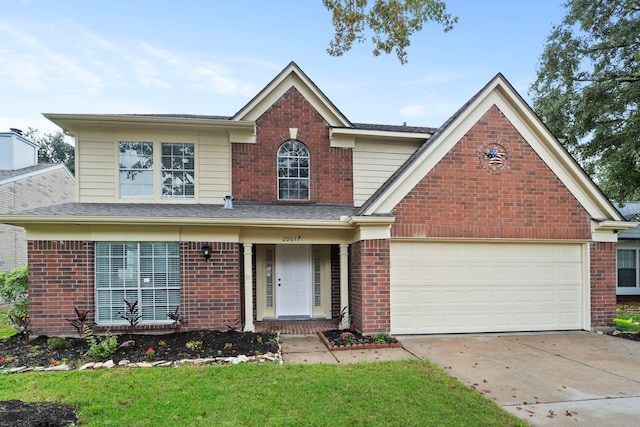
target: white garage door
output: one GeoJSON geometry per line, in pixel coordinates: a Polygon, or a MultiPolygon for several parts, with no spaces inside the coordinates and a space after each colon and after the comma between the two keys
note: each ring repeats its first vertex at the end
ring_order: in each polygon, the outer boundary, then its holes
{"type": "Polygon", "coordinates": [[[566,330],[583,328],[583,281],[582,250],[580,244],[553,244],[403,242],[393,241],[391,245],[391,332],[397,334],[566,330]]]}

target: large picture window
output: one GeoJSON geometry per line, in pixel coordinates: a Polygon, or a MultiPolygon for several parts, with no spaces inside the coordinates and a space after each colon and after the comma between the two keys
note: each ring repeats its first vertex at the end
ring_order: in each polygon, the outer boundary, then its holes
{"type": "Polygon", "coordinates": [[[278,169],[278,198],[282,200],[309,200],[309,151],[301,142],[294,140],[290,140],[281,145],[278,151],[277,163],[278,169]]]}
{"type": "Polygon", "coordinates": [[[162,198],[194,198],[195,192],[195,167],[194,144],[176,143],[162,143],[161,147],[162,153],[162,198]]]}
{"type": "Polygon", "coordinates": [[[101,324],[123,324],[127,322],[122,317],[126,312],[125,298],[130,303],[138,302],[138,315],[142,316],[139,323],[158,323],[169,322],[167,314],[180,305],[180,263],[178,243],[156,242],[97,242],[96,247],[95,270],[96,304],[96,323],[101,324]]]}
{"type": "Polygon", "coordinates": [[[149,142],[124,141],[119,143],[120,198],[149,198],[153,197],[153,143],[149,142]]]}

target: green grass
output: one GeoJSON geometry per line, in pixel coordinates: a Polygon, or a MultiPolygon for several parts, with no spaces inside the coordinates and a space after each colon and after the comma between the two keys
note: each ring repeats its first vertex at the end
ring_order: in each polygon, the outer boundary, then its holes
{"type": "Polygon", "coordinates": [[[627,332],[640,332],[640,313],[629,313],[622,310],[618,310],[617,316],[614,320],[616,324],[616,328],[620,331],[627,332]]]}
{"type": "Polygon", "coordinates": [[[8,337],[13,335],[17,332],[8,317],[7,312],[8,309],[0,309],[0,339],[8,337]]]}
{"type": "Polygon", "coordinates": [[[432,426],[527,426],[523,421],[504,411],[496,404],[426,361],[396,361],[342,365],[280,365],[276,364],[139,369],[120,368],[100,371],[78,371],[0,375],[0,400],[19,399],[26,401],[55,401],[77,405],[80,425],[101,426],[154,426],[158,425],[211,426],[351,425],[432,426]]]}

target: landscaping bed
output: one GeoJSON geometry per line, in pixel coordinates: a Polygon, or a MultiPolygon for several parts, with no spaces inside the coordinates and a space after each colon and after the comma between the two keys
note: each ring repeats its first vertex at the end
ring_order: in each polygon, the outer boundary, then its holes
{"type": "MultiPolygon", "coordinates": [[[[54,367],[63,364],[72,368],[77,368],[88,362],[112,360],[116,365],[124,360],[134,363],[147,363],[176,361],[184,359],[201,359],[224,358],[242,356],[257,356],[271,353],[278,354],[279,350],[277,335],[272,333],[259,333],[231,331],[224,332],[201,330],[158,335],[142,334],[130,334],[115,336],[117,347],[112,355],[101,357],[91,357],[87,355],[90,346],[85,338],[59,338],[52,340],[43,335],[28,341],[24,335],[16,335],[0,340],[0,371],[23,366],[31,368],[38,367],[54,367]]],[[[95,337],[99,341],[104,341],[104,337],[95,337]]]]}
{"type": "Polygon", "coordinates": [[[401,347],[401,343],[394,337],[387,334],[367,335],[363,335],[356,331],[346,330],[330,330],[317,333],[330,351],[346,350],[371,349],[401,347]]]}

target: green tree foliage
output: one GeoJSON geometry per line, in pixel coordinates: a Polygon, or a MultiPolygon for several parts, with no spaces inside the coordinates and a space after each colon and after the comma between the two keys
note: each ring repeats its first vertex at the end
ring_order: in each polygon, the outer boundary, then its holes
{"type": "Polygon", "coordinates": [[[323,4],[332,13],[332,21],[335,31],[334,37],[327,51],[332,56],[340,56],[351,49],[354,41],[362,42],[366,40],[367,29],[373,32],[371,39],[374,45],[373,53],[375,57],[383,53],[389,54],[394,50],[401,64],[407,64],[407,54],[406,49],[410,44],[410,39],[414,33],[420,31],[425,23],[432,21],[443,26],[445,32],[451,30],[458,19],[447,12],[445,1],[437,0],[372,0],[373,6],[368,6],[368,0],[323,0],[323,4]]]}
{"type": "Polygon", "coordinates": [[[43,135],[39,130],[29,127],[25,133],[25,137],[39,145],[38,157],[38,161],[44,163],[64,163],[73,175],[75,172],[75,151],[74,146],[65,141],[65,137],[62,132],[58,131],[54,133],[47,133],[43,135]]]}
{"type": "Polygon", "coordinates": [[[9,315],[13,314],[21,317],[28,313],[28,269],[26,265],[23,267],[15,269],[9,273],[0,272],[0,298],[13,306],[10,310],[9,315]]]}
{"type": "Polygon", "coordinates": [[[640,2],[636,0],[569,0],[565,5],[567,12],[562,22],[553,28],[547,40],[538,68],[537,79],[531,88],[534,108],[553,132],[565,145],[609,197],[619,202],[640,198],[640,116],[637,109],[640,98],[640,2]]]}

